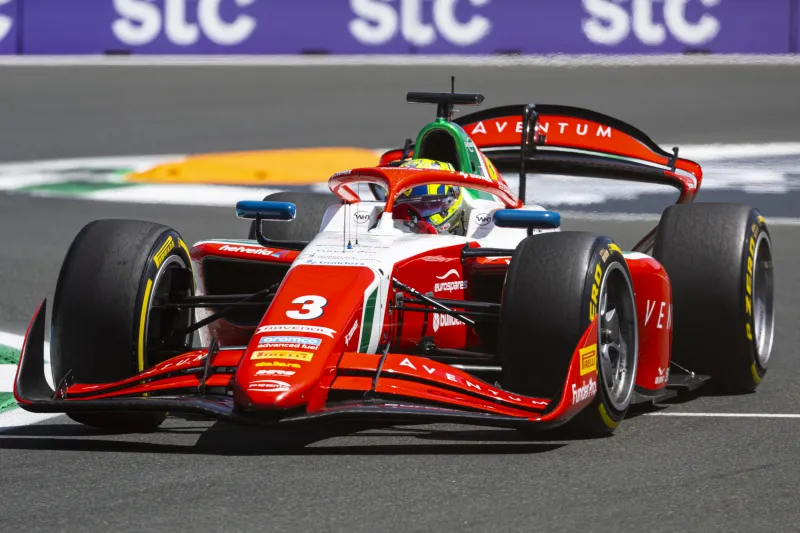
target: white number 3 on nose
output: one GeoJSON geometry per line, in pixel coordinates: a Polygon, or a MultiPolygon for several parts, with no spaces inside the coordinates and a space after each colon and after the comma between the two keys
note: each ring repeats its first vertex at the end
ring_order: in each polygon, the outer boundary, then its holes
{"type": "Polygon", "coordinates": [[[304,320],[309,320],[317,318],[323,315],[324,311],[323,309],[327,304],[327,300],[323,297],[315,295],[307,295],[295,298],[292,302],[294,304],[302,304],[300,310],[290,310],[286,311],[286,316],[293,319],[304,320]]]}

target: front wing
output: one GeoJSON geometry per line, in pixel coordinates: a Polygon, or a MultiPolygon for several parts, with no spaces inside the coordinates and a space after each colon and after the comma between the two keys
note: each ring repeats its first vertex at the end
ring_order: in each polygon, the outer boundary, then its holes
{"type": "Polygon", "coordinates": [[[323,400],[311,402],[303,411],[263,410],[246,412],[238,408],[231,393],[234,373],[244,350],[222,350],[213,360],[213,366],[206,368],[207,350],[190,352],[169,360],[126,380],[104,384],[69,384],[66,377],[53,391],[44,376],[45,301],[31,320],[23,346],[14,387],[15,397],[21,408],[33,412],[115,412],[148,411],[191,414],[250,425],[287,425],[337,420],[390,421],[397,423],[459,423],[503,427],[553,427],[563,424],[592,402],[593,395],[574,395],[574,391],[594,381],[589,390],[596,390],[597,379],[594,346],[588,341],[596,338],[596,321],[588,328],[573,355],[561,398],[553,399],[534,398],[510,393],[450,366],[423,357],[389,353],[384,355],[344,353],[325,382],[323,400]],[[357,399],[326,401],[332,391],[346,392],[357,399]]]}

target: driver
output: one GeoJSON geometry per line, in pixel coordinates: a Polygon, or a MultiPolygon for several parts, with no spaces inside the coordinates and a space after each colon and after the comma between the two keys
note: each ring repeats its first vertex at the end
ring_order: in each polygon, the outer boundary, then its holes
{"type": "MultiPolygon", "coordinates": [[[[395,202],[392,218],[406,220],[406,225],[423,233],[436,234],[450,234],[464,236],[466,231],[464,204],[462,200],[463,192],[458,186],[430,184],[414,187],[403,192],[395,202]]],[[[400,165],[400,167],[437,169],[455,171],[454,167],[450,163],[426,159],[412,159],[400,165]]]]}

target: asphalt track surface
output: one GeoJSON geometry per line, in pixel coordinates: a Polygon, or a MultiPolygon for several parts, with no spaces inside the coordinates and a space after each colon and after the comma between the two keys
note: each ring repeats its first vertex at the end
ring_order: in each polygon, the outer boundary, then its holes
{"type": "MultiPolygon", "coordinates": [[[[351,426],[272,432],[245,430],[208,422],[171,419],[160,432],[148,435],[103,435],[60,418],[0,433],[0,522],[4,531],[221,531],[631,531],[793,531],[800,520],[796,497],[800,420],[769,418],[678,418],[636,413],[609,439],[589,441],[526,440],[511,431],[445,425],[366,429],[351,426]]],[[[692,142],[798,141],[799,108],[794,102],[800,82],[800,69],[788,67],[620,68],[545,69],[299,68],[183,69],[36,69],[0,68],[0,101],[7,103],[0,125],[0,160],[78,156],[182,152],[323,144],[393,145],[420,125],[433,110],[401,107],[407,89],[440,89],[454,71],[462,89],[485,90],[493,105],[537,99],[587,105],[631,121],[660,140],[692,142]]],[[[176,227],[188,239],[243,236],[247,226],[230,209],[113,204],[0,195],[0,328],[21,334],[39,299],[52,294],[62,258],[74,234],[91,219],[114,217],[150,219],[176,227]]],[[[667,407],[663,412],[799,413],[798,311],[800,240],[797,227],[772,227],[778,289],[776,340],[769,376],[756,394],[741,397],[705,396],[667,407]]],[[[606,232],[628,247],[649,228],[649,223],[572,221],[564,226],[606,232]]]]}

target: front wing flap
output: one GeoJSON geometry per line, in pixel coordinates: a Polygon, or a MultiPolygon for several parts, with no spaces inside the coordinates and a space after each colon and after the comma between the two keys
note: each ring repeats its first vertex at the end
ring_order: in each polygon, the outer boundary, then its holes
{"type": "Polygon", "coordinates": [[[367,420],[417,423],[434,422],[461,423],[502,427],[555,426],[566,422],[592,401],[592,397],[576,399],[571,391],[584,385],[587,379],[597,379],[594,364],[587,375],[586,355],[594,345],[587,345],[588,339],[596,339],[596,320],[587,330],[574,353],[560,400],[536,398],[511,393],[448,365],[423,357],[389,353],[384,356],[359,353],[343,353],[335,370],[335,377],[327,391],[346,391],[357,394],[360,399],[309,405],[304,412],[273,410],[244,412],[237,408],[231,393],[234,373],[244,350],[224,350],[215,357],[210,374],[205,372],[206,350],[193,351],[171,359],[133,377],[119,382],[102,384],[71,384],[65,379],[53,390],[44,377],[44,341],[46,306],[44,301],[31,321],[23,346],[14,387],[15,398],[23,409],[33,412],[163,411],[198,415],[245,424],[266,425],[285,425],[328,420],[367,420]],[[200,394],[202,384],[206,393],[200,394]]]}

